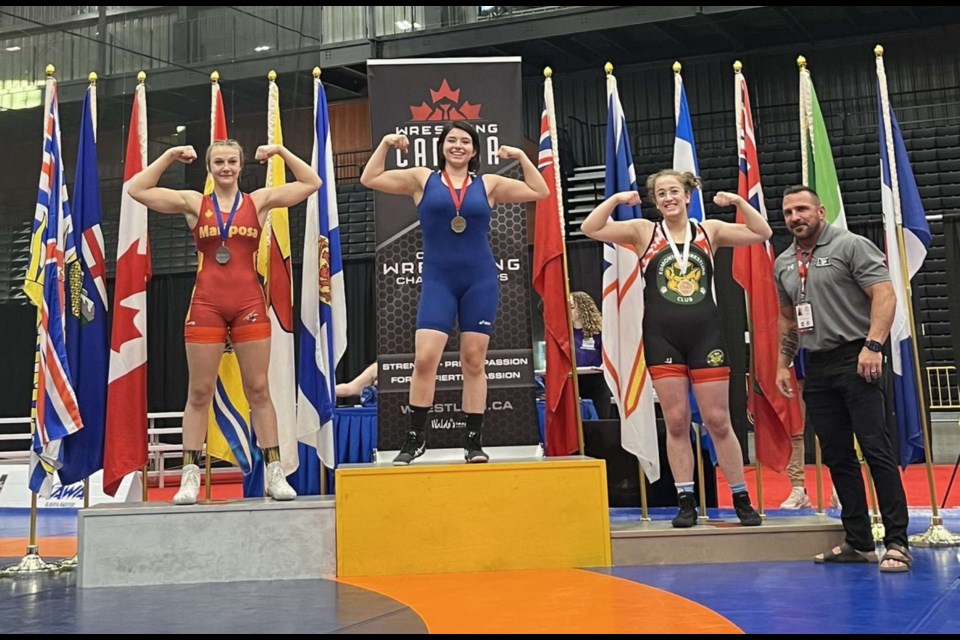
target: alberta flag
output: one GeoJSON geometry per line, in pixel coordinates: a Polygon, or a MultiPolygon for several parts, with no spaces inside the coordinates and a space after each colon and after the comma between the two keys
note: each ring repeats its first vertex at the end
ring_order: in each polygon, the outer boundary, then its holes
{"type": "Polygon", "coordinates": [[[102,468],[105,424],[108,365],[110,352],[108,331],[105,251],[101,227],[101,206],[96,139],[96,84],[90,84],[83,105],[72,210],[74,245],[80,248],[78,259],[68,273],[66,326],[68,360],[76,385],[76,391],[84,428],[63,441],[63,467],[58,471],[61,483],[70,484],[82,480],[102,468]]]}

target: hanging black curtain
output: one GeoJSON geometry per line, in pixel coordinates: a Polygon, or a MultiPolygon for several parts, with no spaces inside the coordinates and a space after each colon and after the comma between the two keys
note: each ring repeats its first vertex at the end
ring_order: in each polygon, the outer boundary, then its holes
{"type": "Polygon", "coordinates": [[[947,284],[949,308],[949,318],[951,334],[954,338],[952,344],[954,355],[954,362],[960,366],[960,343],[957,339],[960,334],[960,217],[950,217],[944,216],[943,222],[944,232],[947,284]]]}
{"type": "Polygon", "coordinates": [[[373,257],[344,261],[344,275],[347,304],[347,349],[337,371],[337,380],[349,381],[360,373],[377,358],[376,341],[376,330],[375,262],[373,257]]]}
{"type": "Polygon", "coordinates": [[[732,277],[732,267],[733,251],[728,248],[720,248],[714,255],[714,283],[716,290],[716,297],[720,320],[727,349],[730,369],[730,380],[729,399],[731,419],[733,428],[741,445],[744,461],[749,462],[747,435],[750,425],[746,412],[746,397],[747,351],[744,337],[747,329],[745,299],[742,290],[732,277]]]}
{"type": "Polygon", "coordinates": [[[570,291],[583,291],[590,295],[599,308],[602,303],[602,275],[604,267],[603,256],[603,243],[592,240],[579,240],[566,243],[570,287],[570,291]]]}
{"type": "MultiPolygon", "coordinates": [[[[29,417],[31,408],[33,375],[36,347],[36,307],[23,303],[7,303],[0,306],[0,342],[3,346],[2,351],[2,358],[4,373],[4,382],[0,387],[0,417],[29,417]]],[[[21,443],[10,443],[11,448],[22,448],[21,443]]]]}
{"type": "Polygon", "coordinates": [[[147,337],[148,349],[147,374],[148,412],[182,411],[187,397],[188,374],[184,341],[184,323],[189,306],[195,280],[194,272],[153,276],[147,288],[147,337]]]}

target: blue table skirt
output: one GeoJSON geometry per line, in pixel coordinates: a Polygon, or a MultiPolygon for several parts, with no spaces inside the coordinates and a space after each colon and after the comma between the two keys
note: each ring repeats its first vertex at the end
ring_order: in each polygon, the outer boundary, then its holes
{"type": "MultiPolygon", "coordinates": [[[[377,448],[377,407],[344,407],[335,409],[333,424],[337,463],[366,463],[372,461],[372,451],[377,448]]],[[[287,479],[300,495],[318,495],[320,491],[320,463],[315,447],[299,443],[299,468],[287,479]]],[[[334,493],[334,475],[332,470],[328,470],[328,492],[334,493]]]]}
{"type": "MultiPolygon", "coordinates": [[[[580,399],[581,416],[582,420],[598,420],[598,415],[596,409],[592,400],[585,398],[580,399]]],[[[545,401],[537,400],[537,409],[539,433],[541,443],[546,443],[545,432],[545,401]]]]}

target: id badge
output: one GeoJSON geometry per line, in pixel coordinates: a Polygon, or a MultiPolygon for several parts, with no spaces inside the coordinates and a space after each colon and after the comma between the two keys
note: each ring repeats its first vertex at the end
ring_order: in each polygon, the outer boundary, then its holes
{"type": "Polygon", "coordinates": [[[814,331],[814,322],[812,310],[812,306],[809,302],[805,302],[796,305],[795,309],[796,313],[797,326],[800,333],[808,333],[814,331]]]}

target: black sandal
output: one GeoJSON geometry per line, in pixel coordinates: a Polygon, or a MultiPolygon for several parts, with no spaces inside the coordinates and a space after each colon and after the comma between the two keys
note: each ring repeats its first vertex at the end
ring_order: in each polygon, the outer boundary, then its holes
{"type": "Polygon", "coordinates": [[[877,555],[875,551],[859,551],[855,549],[847,542],[844,542],[839,545],[840,553],[836,553],[833,548],[814,557],[814,562],[818,564],[833,563],[871,563],[875,564],[879,562],[877,555]]]}
{"type": "Polygon", "coordinates": [[[910,571],[912,560],[912,556],[907,547],[896,543],[891,543],[886,546],[886,550],[881,559],[881,562],[889,560],[900,563],[892,566],[880,566],[880,571],[894,573],[910,571]],[[891,554],[892,550],[896,554],[891,554]]]}

